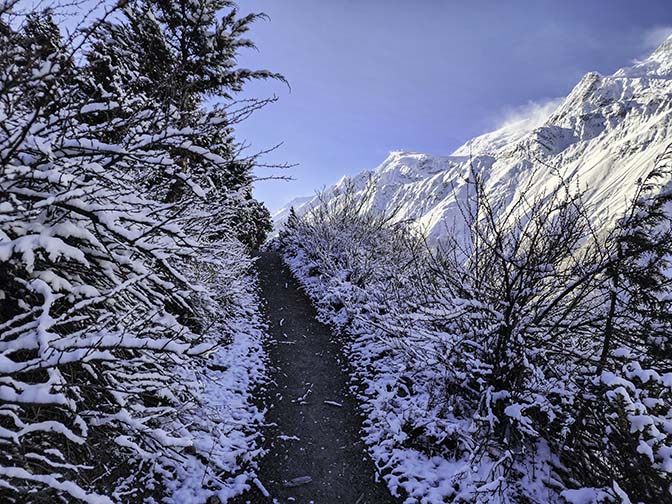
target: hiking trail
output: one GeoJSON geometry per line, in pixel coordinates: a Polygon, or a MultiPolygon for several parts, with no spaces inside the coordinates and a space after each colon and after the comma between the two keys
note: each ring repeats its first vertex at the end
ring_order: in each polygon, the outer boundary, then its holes
{"type": "Polygon", "coordinates": [[[330,328],[317,321],[315,309],[276,252],[261,252],[257,262],[260,287],[265,304],[263,308],[269,324],[270,383],[267,392],[268,409],[267,422],[274,425],[267,434],[266,445],[270,452],[260,461],[259,482],[270,496],[264,496],[260,488],[254,488],[234,501],[254,503],[270,502],[300,504],[385,504],[397,502],[391,495],[382,481],[375,482],[375,468],[360,437],[361,419],[358,414],[356,400],[348,391],[348,381],[342,365],[342,355],[337,343],[333,341],[330,328]]]}

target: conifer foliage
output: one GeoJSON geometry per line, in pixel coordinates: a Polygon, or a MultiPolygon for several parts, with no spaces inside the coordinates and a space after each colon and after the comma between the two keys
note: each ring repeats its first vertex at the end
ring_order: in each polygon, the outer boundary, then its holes
{"type": "Polygon", "coordinates": [[[140,1],[113,6],[65,41],[48,12],[17,18],[10,3],[0,5],[0,495],[2,502],[54,502],[58,494],[67,501],[112,502],[164,494],[167,480],[173,489],[190,476],[186,468],[198,467],[202,484],[216,490],[227,476],[222,467],[206,470],[219,447],[212,423],[192,417],[200,407],[198,370],[218,347],[227,343],[231,318],[244,312],[245,277],[249,263],[244,250],[263,241],[269,214],[250,196],[254,157],[242,158],[231,128],[266,102],[256,101],[235,104],[231,98],[248,80],[278,76],[236,68],[237,50],[253,45],[243,36],[255,16],[239,18],[230,2],[202,0],[140,1]]]}

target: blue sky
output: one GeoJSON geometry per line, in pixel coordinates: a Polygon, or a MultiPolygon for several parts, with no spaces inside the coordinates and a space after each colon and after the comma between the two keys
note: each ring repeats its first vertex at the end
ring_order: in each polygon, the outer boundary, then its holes
{"type": "MultiPolygon", "coordinates": [[[[663,36],[672,32],[672,6],[668,0],[532,0],[526,1],[350,0],[241,0],[241,11],[266,12],[272,20],[257,22],[249,34],[260,51],[241,54],[240,65],[253,68],[265,68],[285,74],[291,85],[291,92],[279,82],[253,83],[244,95],[262,97],[276,94],[280,99],[238,127],[238,137],[260,150],[284,141],[265,161],[299,163],[287,172],[295,181],[259,181],[254,192],[273,210],[297,196],[308,195],[346,175],[377,167],[392,150],[406,149],[434,154],[448,154],[467,140],[556,97],[565,96],[587,71],[609,73],[637,58],[645,57],[663,36]]],[[[259,170],[259,177],[282,174],[268,170],[259,170]]]]}

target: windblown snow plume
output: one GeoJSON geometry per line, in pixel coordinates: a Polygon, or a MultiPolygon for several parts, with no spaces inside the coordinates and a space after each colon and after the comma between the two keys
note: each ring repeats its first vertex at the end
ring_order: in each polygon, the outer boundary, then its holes
{"type": "MultiPolygon", "coordinates": [[[[672,133],[672,41],[668,38],[647,58],[608,76],[591,73],[586,75],[565,99],[513,113],[501,128],[470,140],[448,157],[410,152],[394,152],[375,170],[362,173],[352,178],[355,186],[362,194],[370,178],[376,181],[370,204],[373,208],[393,210],[398,221],[413,220],[416,228],[425,232],[433,243],[451,234],[454,222],[461,220],[458,205],[471,171],[474,167],[483,178],[489,193],[513,201],[520,195],[519,188],[527,188],[526,196],[533,198],[544,193],[561,179],[580,187],[595,221],[610,221],[622,214],[636,189],[636,181],[645,176],[655,160],[666,148],[672,133]]],[[[318,198],[292,204],[299,215],[318,203],[318,198]]],[[[276,227],[281,226],[287,211],[279,211],[275,219],[276,227]]],[[[343,188],[342,181],[324,191],[327,195],[343,188]]]]}

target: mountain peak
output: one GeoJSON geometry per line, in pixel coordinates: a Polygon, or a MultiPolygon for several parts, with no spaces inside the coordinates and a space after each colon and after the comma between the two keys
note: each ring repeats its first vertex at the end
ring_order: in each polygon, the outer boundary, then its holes
{"type": "Polygon", "coordinates": [[[646,78],[644,77],[657,78],[663,78],[668,79],[672,78],[672,34],[652,52],[650,56],[640,61],[635,61],[633,65],[629,67],[622,68],[614,74],[615,77],[646,78]]]}
{"type": "Polygon", "coordinates": [[[668,61],[672,59],[672,33],[651,55],[648,59],[661,61],[664,60],[668,61]]]}
{"type": "MultiPolygon", "coordinates": [[[[637,186],[637,180],[645,176],[659,154],[666,148],[672,125],[672,110],[668,98],[672,93],[672,37],[668,37],[648,58],[620,70],[611,76],[593,72],[586,74],[567,97],[534,107],[531,114],[519,114],[496,130],[472,139],[448,156],[437,156],[401,149],[392,151],[378,167],[351,177],[358,196],[371,198],[369,208],[394,209],[399,219],[415,222],[430,240],[441,239],[450,227],[461,218],[460,200],[463,196],[465,176],[475,167],[484,178],[487,190],[510,202],[518,188],[524,188],[529,198],[542,197],[559,175],[586,189],[586,203],[594,210],[597,222],[605,222],[622,212],[637,186]],[[373,183],[373,190],[363,189],[373,183]]],[[[277,227],[287,213],[279,212],[273,217],[277,227]]],[[[299,214],[308,210],[309,203],[295,205],[299,214]]],[[[327,194],[343,186],[340,182],[327,190],[327,194]]]]}

